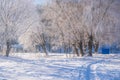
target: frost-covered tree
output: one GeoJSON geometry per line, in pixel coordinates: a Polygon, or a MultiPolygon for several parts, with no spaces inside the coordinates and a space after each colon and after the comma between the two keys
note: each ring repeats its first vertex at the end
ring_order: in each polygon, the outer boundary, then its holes
{"type": "Polygon", "coordinates": [[[46,55],[47,57],[48,53],[47,48],[51,38],[50,39],[51,35],[50,37],[50,32],[51,28],[50,30],[51,20],[47,19],[45,15],[44,17],[44,8],[46,7],[42,6],[44,7],[40,6],[37,6],[37,10],[36,8],[37,13],[37,17],[38,21],[37,19],[37,24],[38,25],[34,26],[34,30],[32,31],[30,37],[31,35],[31,42],[33,43],[34,47],[40,49],[40,46],[46,55]]]}
{"type": "Polygon", "coordinates": [[[66,49],[66,48],[70,47],[74,47],[73,48],[75,52],[78,56],[80,55],[78,51],[79,51],[78,49],[82,49],[80,50],[81,52],[79,52],[83,55],[84,54],[83,50],[83,46],[82,46],[83,44],[84,30],[82,26],[81,27],[82,23],[82,16],[81,18],[83,11],[82,12],[83,8],[83,5],[82,7],[81,3],[78,2],[78,4],[75,0],[75,2],[73,1],[57,0],[53,0],[52,6],[48,6],[49,10],[48,8],[49,14],[47,14],[48,17],[52,19],[53,23],[53,29],[54,29],[58,32],[54,33],[57,38],[58,39],[54,39],[56,40],[54,41],[56,45],[63,47],[64,47],[65,51],[66,49]]]}
{"type": "Polygon", "coordinates": [[[34,5],[32,0],[0,0],[0,33],[2,33],[2,37],[3,41],[0,41],[4,43],[5,46],[6,44],[6,56],[10,56],[9,55],[11,48],[12,42],[18,40],[18,37],[28,29],[33,21],[32,18],[34,17],[32,17],[34,10],[33,12],[34,8],[34,5]]]}

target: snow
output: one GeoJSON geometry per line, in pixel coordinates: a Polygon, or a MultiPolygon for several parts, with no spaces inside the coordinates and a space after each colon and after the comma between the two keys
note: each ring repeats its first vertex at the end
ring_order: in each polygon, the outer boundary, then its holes
{"type": "Polygon", "coordinates": [[[12,54],[11,53],[10,57],[0,56],[0,80],[120,80],[120,55],[118,54],[113,54],[105,55],[99,54],[95,55],[92,57],[85,57],[81,58],[77,57],[65,58],[67,57],[63,54],[52,54],[51,52],[50,56],[46,57],[45,58],[43,54],[41,57],[41,54],[37,53],[33,53],[27,54],[29,53],[15,53],[14,55],[12,54]]]}

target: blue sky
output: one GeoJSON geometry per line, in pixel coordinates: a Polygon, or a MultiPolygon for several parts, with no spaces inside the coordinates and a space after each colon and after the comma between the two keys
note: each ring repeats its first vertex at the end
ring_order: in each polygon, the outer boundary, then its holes
{"type": "Polygon", "coordinates": [[[36,0],[35,3],[38,4],[45,4],[47,0],[36,0]]]}

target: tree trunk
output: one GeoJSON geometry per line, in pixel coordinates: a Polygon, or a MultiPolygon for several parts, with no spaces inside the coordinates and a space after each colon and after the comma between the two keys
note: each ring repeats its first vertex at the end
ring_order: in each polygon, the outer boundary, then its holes
{"type": "Polygon", "coordinates": [[[8,57],[11,49],[10,42],[8,40],[6,43],[7,48],[6,51],[6,56],[8,57]]]}
{"type": "Polygon", "coordinates": [[[97,53],[99,48],[99,42],[95,42],[95,53],[97,53]]]}
{"type": "Polygon", "coordinates": [[[51,51],[51,44],[49,42],[48,47],[50,53],[51,51]]]}
{"type": "Polygon", "coordinates": [[[44,43],[42,46],[42,47],[46,56],[48,56],[48,54],[44,43]]]}
{"type": "Polygon", "coordinates": [[[79,45],[81,56],[84,56],[83,45],[82,41],[80,41],[79,45]]]}
{"type": "Polygon", "coordinates": [[[93,36],[91,34],[89,37],[88,47],[89,51],[89,56],[92,56],[92,52],[93,40],[93,36]]]}
{"type": "Polygon", "coordinates": [[[77,56],[80,56],[77,48],[76,45],[73,45],[75,53],[77,56]]]}

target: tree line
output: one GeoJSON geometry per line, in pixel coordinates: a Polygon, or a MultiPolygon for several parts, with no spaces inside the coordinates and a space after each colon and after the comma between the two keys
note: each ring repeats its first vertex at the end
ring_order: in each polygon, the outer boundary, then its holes
{"type": "Polygon", "coordinates": [[[93,52],[97,53],[100,46],[104,44],[111,44],[117,41],[118,43],[120,38],[119,33],[120,28],[119,25],[119,20],[118,18],[120,17],[119,12],[120,14],[119,8],[120,8],[119,4],[120,4],[119,0],[66,0],[49,0],[51,1],[47,3],[49,4],[41,5],[37,5],[33,4],[32,0],[25,0],[27,1],[22,0],[18,1],[19,0],[8,0],[10,1],[5,0],[1,0],[0,3],[0,19],[1,17],[0,26],[1,30],[0,33],[1,37],[0,37],[2,46],[6,46],[6,56],[9,56],[10,51],[11,47],[15,41],[24,45],[24,49],[28,50],[29,51],[36,51],[37,48],[39,52],[41,48],[47,56],[48,54],[48,48],[49,46],[49,51],[52,50],[63,48],[65,53],[69,50],[71,51],[78,56],[83,56],[87,54],[87,55],[92,56],[93,52]]]}

